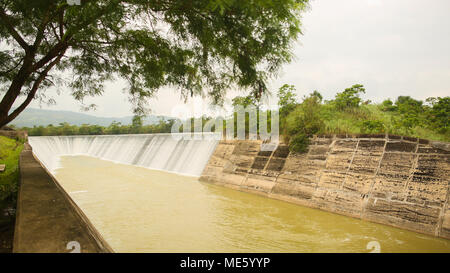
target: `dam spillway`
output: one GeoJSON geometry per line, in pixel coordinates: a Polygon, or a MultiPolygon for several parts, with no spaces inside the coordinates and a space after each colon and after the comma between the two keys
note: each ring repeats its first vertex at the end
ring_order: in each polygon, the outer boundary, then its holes
{"type": "Polygon", "coordinates": [[[185,175],[200,176],[211,155],[219,141],[214,139],[214,134],[204,134],[201,139],[194,139],[177,138],[169,134],[143,134],[141,135],[108,135],[86,136],[59,136],[29,137],[29,142],[33,149],[33,153],[49,171],[53,173],[60,166],[59,161],[61,156],[73,155],[80,155],[89,156],[124,164],[139,166],[151,169],[166,171],[185,175]]]}

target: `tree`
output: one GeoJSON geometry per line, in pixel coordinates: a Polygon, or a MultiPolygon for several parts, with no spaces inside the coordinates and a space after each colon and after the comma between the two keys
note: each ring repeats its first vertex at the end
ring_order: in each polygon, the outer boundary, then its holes
{"type": "Polygon", "coordinates": [[[132,120],[131,131],[133,133],[140,133],[141,130],[143,125],[143,117],[139,115],[135,115],[132,120]]]}
{"type": "Polygon", "coordinates": [[[385,112],[396,111],[397,109],[397,107],[393,105],[393,104],[392,100],[388,99],[384,100],[380,106],[380,109],[385,112]]]}
{"type": "Polygon", "coordinates": [[[249,106],[251,106],[258,107],[259,103],[255,98],[254,96],[250,95],[244,97],[240,96],[237,96],[232,99],[232,105],[234,109],[235,109],[240,106],[246,108],[249,106]]]}
{"type": "Polygon", "coordinates": [[[432,107],[428,112],[427,116],[430,123],[429,127],[437,129],[439,133],[447,134],[450,129],[450,97],[447,96],[443,98],[439,97],[429,97],[426,101],[430,103],[432,107]]]}
{"type": "Polygon", "coordinates": [[[359,107],[359,106],[361,102],[361,98],[359,97],[361,93],[365,93],[365,89],[363,85],[359,84],[356,84],[349,88],[346,88],[343,92],[339,93],[336,94],[335,98],[334,103],[337,109],[342,111],[345,110],[359,107]]]}
{"type": "Polygon", "coordinates": [[[121,134],[121,130],[122,124],[120,122],[114,121],[113,121],[107,129],[107,131],[106,129],[107,134],[121,134]]]}
{"type": "Polygon", "coordinates": [[[287,126],[286,123],[286,119],[289,113],[291,113],[295,108],[297,104],[296,96],[295,91],[295,86],[286,84],[284,84],[279,90],[277,95],[279,99],[278,103],[279,109],[280,127],[282,134],[286,135],[287,126]]]}
{"type": "Polygon", "coordinates": [[[312,97],[316,97],[319,103],[320,102],[321,102],[323,98],[323,96],[316,90],[315,90],[309,95],[312,97]]]}
{"type": "Polygon", "coordinates": [[[396,120],[397,127],[403,128],[406,133],[410,133],[413,128],[420,125],[424,122],[422,113],[423,114],[424,110],[422,101],[413,99],[409,96],[399,96],[395,102],[397,109],[398,113],[400,114],[401,118],[396,120]]]}
{"type": "Polygon", "coordinates": [[[297,106],[295,110],[288,115],[287,120],[287,133],[290,135],[295,135],[300,133],[309,136],[320,132],[324,130],[325,125],[323,119],[321,115],[321,104],[316,96],[312,95],[308,97],[305,97],[302,103],[297,106]]]}
{"type": "Polygon", "coordinates": [[[45,87],[67,85],[75,99],[82,101],[87,96],[103,94],[105,81],[122,78],[128,82],[128,91],[135,115],[146,113],[146,102],[161,86],[173,86],[179,88],[184,97],[200,94],[208,94],[216,104],[222,102],[226,90],[232,87],[248,88],[257,99],[266,91],[266,81],[276,74],[280,67],[292,59],[291,46],[301,32],[300,27],[301,12],[307,7],[308,0],[257,0],[251,1],[229,0],[126,0],[81,0],[79,5],[69,5],[67,0],[0,0],[0,64],[0,92],[4,93],[0,106],[0,127],[8,123],[20,114],[34,98],[45,100],[45,87]],[[25,96],[23,103],[10,113],[14,102],[21,96],[25,96]],[[74,79],[68,80],[64,78],[70,71],[74,79]]]}
{"type": "Polygon", "coordinates": [[[279,103],[278,101],[280,116],[282,119],[288,115],[292,110],[294,110],[297,104],[295,90],[295,86],[286,84],[285,84],[279,89],[278,93],[279,103]]]}
{"type": "MultiPolygon", "coordinates": [[[[260,105],[260,101],[253,95],[249,95],[244,97],[241,96],[237,96],[232,99],[232,105],[234,110],[233,117],[234,128],[238,128],[238,121],[239,115],[237,114],[241,111],[244,111],[244,115],[245,123],[244,121],[245,129],[245,134],[248,135],[250,131],[256,130],[258,132],[259,109],[260,105]],[[253,116],[255,120],[256,124],[254,123],[250,124],[250,113],[253,108],[256,112],[256,116],[253,116]],[[244,108],[239,110],[240,107],[244,108]]],[[[234,133],[235,137],[239,134],[237,129],[234,133]]]]}
{"type": "Polygon", "coordinates": [[[321,106],[320,97],[315,93],[311,93],[310,96],[304,98],[303,102],[296,107],[288,116],[286,120],[286,132],[289,136],[293,136],[289,143],[290,150],[294,152],[306,152],[309,143],[309,139],[312,135],[325,131],[325,123],[321,114],[321,106]]]}

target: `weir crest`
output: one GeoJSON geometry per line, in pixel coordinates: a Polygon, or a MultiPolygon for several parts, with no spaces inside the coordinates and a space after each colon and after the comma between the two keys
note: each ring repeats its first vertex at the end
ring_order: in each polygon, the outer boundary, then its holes
{"type": "Polygon", "coordinates": [[[90,156],[119,163],[140,166],[147,168],[166,171],[185,175],[196,176],[200,176],[204,168],[219,142],[212,137],[204,137],[201,139],[179,139],[175,138],[170,134],[142,134],[140,135],[110,135],[88,136],[59,136],[29,137],[29,142],[33,149],[34,154],[49,171],[53,173],[59,166],[59,157],[67,155],[81,155],[90,156]]]}

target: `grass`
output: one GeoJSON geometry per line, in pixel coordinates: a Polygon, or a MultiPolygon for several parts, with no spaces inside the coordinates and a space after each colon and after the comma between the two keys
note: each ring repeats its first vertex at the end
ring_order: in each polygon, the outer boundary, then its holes
{"type": "Polygon", "coordinates": [[[23,143],[7,137],[0,136],[0,164],[6,164],[5,172],[0,173],[0,202],[12,198],[17,192],[18,182],[19,176],[19,172],[18,165],[20,153],[23,148],[23,143]]]}
{"type": "Polygon", "coordinates": [[[430,129],[419,126],[417,126],[408,131],[395,126],[396,113],[392,112],[387,112],[381,111],[378,105],[364,105],[350,111],[337,111],[330,105],[322,105],[320,110],[321,112],[321,116],[324,118],[325,128],[323,133],[332,134],[346,134],[383,133],[415,137],[432,140],[450,142],[450,135],[446,134],[441,134],[430,129]],[[365,131],[362,125],[362,121],[380,121],[385,127],[381,130],[377,130],[369,132],[365,131]]]}
{"type": "Polygon", "coordinates": [[[6,166],[5,171],[0,173],[0,253],[11,252],[14,229],[15,211],[19,178],[19,166],[18,166],[20,154],[23,148],[23,142],[2,136],[0,136],[0,164],[5,164],[6,166]]]}

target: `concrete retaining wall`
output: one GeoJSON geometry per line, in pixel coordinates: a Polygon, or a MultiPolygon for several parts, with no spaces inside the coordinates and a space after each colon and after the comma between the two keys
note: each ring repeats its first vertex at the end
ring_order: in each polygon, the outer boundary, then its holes
{"type": "Polygon", "coordinates": [[[290,153],[287,145],[281,145],[273,152],[260,151],[261,141],[240,140],[221,141],[209,161],[200,180],[236,189],[340,214],[450,239],[450,213],[449,200],[450,148],[448,144],[397,136],[373,135],[349,136],[326,136],[313,138],[308,152],[304,154],[290,153]]]}
{"type": "Polygon", "coordinates": [[[52,176],[48,173],[34,157],[30,145],[26,144],[23,151],[22,151],[19,164],[20,170],[20,187],[17,204],[17,212],[13,248],[13,252],[41,253],[43,252],[60,253],[76,251],[85,252],[112,252],[111,247],[107,244],[78,207],[52,176]]]}

